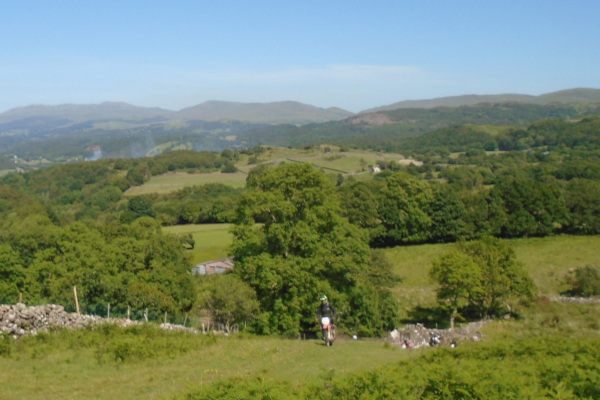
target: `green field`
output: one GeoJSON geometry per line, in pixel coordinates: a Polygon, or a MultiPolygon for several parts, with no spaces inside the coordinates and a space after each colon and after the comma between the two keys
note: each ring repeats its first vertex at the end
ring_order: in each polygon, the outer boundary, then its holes
{"type": "Polygon", "coordinates": [[[81,339],[72,335],[63,344],[55,342],[55,346],[66,345],[61,351],[46,348],[44,353],[32,354],[25,351],[15,357],[0,357],[0,396],[3,400],[40,399],[50,400],[57,399],[124,399],[128,400],[167,399],[186,392],[190,387],[204,385],[220,379],[258,377],[291,385],[321,384],[332,376],[341,377],[350,373],[368,369],[408,357],[409,353],[385,346],[379,341],[365,341],[338,340],[334,347],[329,350],[316,340],[290,340],[266,337],[199,337],[191,338],[187,335],[171,334],[172,338],[193,347],[186,352],[173,356],[174,351],[166,351],[158,357],[141,361],[115,362],[107,351],[100,363],[98,353],[103,343],[95,344],[89,348],[83,342],[70,349],[68,341],[75,342],[81,339]]]}
{"type": "Polygon", "coordinates": [[[218,172],[204,173],[171,172],[161,175],[152,177],[142,185],[130,188],[125,192],[125,196],[135,196],[153,193],[169,193],[188,186],[201,185],[212,183],[219,183],[236,188],[244,188],[246,181],[247,175],[251,169],[261,164],[270,165],[276,165],[281,163],[298,162],[307,163],[322,169],[325,173],[335,175],[341,174],[347,177],[352,176],[358,179],[370,179],[369,166],[375,165],[379,161],[396,161],[404,159],[403,155],[392,153],[378,153],[370,151],[355,151],[341,152],[332,145],[330,151],[323,151],[327,145],[309,149],[269,148],[260,154],[256,163],[248,164],[249,156],[241,155],[235,165],[240,172],[234,173],[222,173],[218,172]]]}
{"type": "MultiPolygon", "coordinates": [[[[538,287],[541,295],[550,297],[558,295],[565,288],[565,277],[569,269],[589,265],[600,269],[600,236],[554,236],[543,238],[514,239],[509,241],[515,252],[518,260],[522,262],[538,287]]],[[[415,306],[431,306],[435,301],[434,285],[430,282],[427,274],[432,264],[432,260],[444,253],[452,244],[427,244],[415,246],[400,246],[384,250],[393,267],[395,272],[403,281],[394,289],[394,295],[398,300],[403,316],[415,306]]],[[[227,249],[231,243],[231,224],[205,224],[203,225],[185,225],[165,227],[166,231],[177,234],[192,233],[196,246],[190,252],[195,263],[227,257],[227,249]]]]}
{"type": "MultiPolygon", "coordinates": [[[[277,398],[282,390],[288,398],[295,398],[293,392],[313,387],[322,388],[334,399],[336,394],[327,392],[332,385],[342,385],[350,377],[377,370],[380,378],[368,375],[374,386],[382,390],[387,379],[384,371],[391,369],[409,372],[414,368],[427,368],[435,354],[439,354],[447,368],[455,368],[456,361],[444,349],[403,350],[389,345],[382,339],[361,339],[357,341],[342,337],[329,349],[316,339],[303,340],[272,337],[255,337],[242,334],[230,337],[181,334],[172,332],[139,334],[119,333],[113,330],[98,329],[92,332],[84,331],[48,334],[22,341],[9,348],[0,339],[0,396],[3,400],[24,399],[127,399],[220,398],[202,396],[202,388],[209,390],[215,382],[227,380],[237,391],[251,381],[256,394],[233,398],[255,398],[260,393],[263,398],[277,398]],[[196,393],[195,397],[185,397],[190,392],[196,393]]],[[[562,346],[577,349],[577,343],[600,339],[600,305],[587,305],[552,303],[546,299],[561,290],[563,278],[570,268],[587,265],[600,267],[600,236],[585,237],[558,236],[554,237],[510,240],[512,247],[538,286],[540,298],[535,304],[522,310],[521,319],[495,322],[483,329],[483,343],[465,342],[458,346],[465,358],[464,370],[457,369],[455,377],[481,370],[483,363],[497,372],[509,387],[516,377],[509,376],[516,369],[529,376],[535,370],[544,377],[548,368],[560,371],[559,364],[571,369],[572,356],[544,346],[562,346]],[[511,356],[510,350],[527,347],[526,356],[518,352],[511,356]],[[478,348],[488,353],[483,358],[473,357],[478,348]],[[510,364],[501,363],[502,357],[511,357],[510,364]],[[548,361],[548,357],[557,357],[555,361],[548,361]]],[[[431,261],[452,245],[422,245],[398,247],[386,250],[395,272],[405,280],[394,290],[404,314],[413,306],[433,304],[434,299],[433,286],[427,277],[431,261]]],[[[166,228],[175,233],[192,233],[196,239],[195,254],[204,254],[209,260],[225,254],[230,241],[229,226],[205,225],[166,228]]],[[[520,383],[534,382],[539,376],[520,383]]],[[[437,381],[452,378],[437,377],[437,381]]]]}
{"type": "Polygon", "coordinates": [[[125,192],[125,196],[135,196],[153,193],[167,193],[175,191],[187,186],[201,185],[215,183],[219,183],[236,188],[241,188],[245,186],[247,174],[241,172],[237,173],[222,173],[218,172],[212,173],[196,173],[174,172],[157,176],[150,178],[147,182],[140,186],[133,187],[125,192]]]}
{"type": "Polygon", "coordinates": [[[190,250],[193,263],[196,264],[201,262],[224,258],[228,256],[227,249],[231,244],[232,236],[230,232],[231,224],[200,224],[198,225],[182,225],[165,227],[164,230],[174,234],[186,234],[191,233],[195,243],[194,249],[190,250]]]}
{"type": "MultiPolygon", "coordinates": [[[[549,297],[556,296],[565,288],[564,279],[569,269],[589,265],[600,269],[600,236],[555,236],[543,238],[516,239],[508,241],[515,251],[518,260],[523,263],[526,270],[531,276],[539,289],[540,295],[549,297]]],[[[427,275],[433,259],[440,255],[449,248],[452,244],[428,244],[416,246],[400,246],[385,251],[394,268],[394,272],[404,279],[394,291],[396,297],[399,301],[401,310],[405,312],[416,306],[429,306],[435,302],[434,286],[429,280],[427,275]]]]}
{"type": "MultiPolygon", "coordinates": [[[[294,148],[269,147],[266,151],[258,156],[258,163],[266,163],[277,164],[283,162],[305,162],[320,168],[346,174],[354,174],[364,172],[366,167],[373,165],[380,161],[400,160],[404,158],[401,154],[391,153],[381,153],[364,150],[355,150],[340,152],[338,147],[322,145],[317,147],[312,147],[308,149],[294,148]]],[[[246,172],[255,165],[249,165],[242,159],[236,166],[240,169],[246,172]]]]}

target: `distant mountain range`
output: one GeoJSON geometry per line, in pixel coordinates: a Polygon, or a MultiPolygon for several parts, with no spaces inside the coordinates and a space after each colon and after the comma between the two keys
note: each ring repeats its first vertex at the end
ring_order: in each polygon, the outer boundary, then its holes
{"type": "Polygon", "coordinates": [[[42,105],[34,105],[16,108],[0,114],[0,133],[10,130],[44,129],[44,125],[51,130],[62,128],[85,122],[93,122],[94,127],[111,122],[112,128],[117,127],[137,126],[146,124],[171,122],[178,123],[189,121],[200,121],[216,122],[239,121],[263,124],[280,124],[284,123],[298,125],[340,120],[352,115],[352,113],[338,108],[332,108],[324,109],[292,101],[265,103],[245,103],[214,101],[208,101],[201,104],[178,111],[172,111],[159,108],[140,107],[120,102],[107,102],[95,105],[87,105],[67,104],[54,106],[42,105]]]}
{"type": "Polygon", "coordinates": [[[210,101],[177,111],[148,107],[140,107],[120,102],[110,102],[88,105],[66,104],[53,106],[35,105],[16,108],[0,114],[0,156],[17,155],[25,159],[50,158],[57,161],[68,159],[88,158],[101,147],[103,157],[138,157],[179,148],[199,150],[220,151],[227,148],[246,148],[261,144],[291,146],[349,140],[372,142],[376,137],[385,138],[389,135],[414,135],[454,124],[494,124],[524,126],[538,119],[549,118],[574,118],[596,113],[600,108],[600,89],[579,88],[560,91],[537,96],[517,94],[483,95],[467,95],[424,100],[403,101],[354,114],[338,108],[322,108],[291,101],[264,103],[249,103],[210,101]]]}
{"type": "MultiPolygon", "coordinates": [[[[343,120],[355,114],[335,107],[325,109],[292,101],[264,103],[249,103],[214,101],[208,101],[201,104],[178,111],[172,111],[154,107],[140,107],[120,102],[110,102],[88,105],[66,104],[53,106],[43,105],[33,105],[15,108],[0,114],[0,134],[9,133],[13,134],[67,129],[71,131],[81,128],[119,129],[159,123],[178,125],[191,121],[222,122],[240,121],[255,124],[285,124],[300,125],[343,120]]],[[[482,95],[466,95],[423,100],[409,100],[362,111],[358,114],[372,113],[389,110],[412,108],[456,107],[484,103],[494,103],[513,102],[534,104],[600,102],[600,89],[579,88],[560,91],[537,96],[517,94],[482,95]]]]}
{"type": "Polygon", "coordinates": [[[512,102],[530,104],[546,105],[553,103],[575,103],[600,102],[600,89],[582,88],[575,88],[549,93],[537,96],[518,94],[476,95],[466,95],[446,97],[424,100],[411,100],[403,101],[384,106],[361,111],[360,114],[409,108],[418,108],[455,107],[474,105],[484,103],[494,104],[512,102]]]}

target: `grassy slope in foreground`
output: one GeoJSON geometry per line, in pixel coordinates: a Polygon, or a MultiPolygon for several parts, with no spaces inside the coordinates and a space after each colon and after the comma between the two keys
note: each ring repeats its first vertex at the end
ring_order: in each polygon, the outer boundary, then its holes
{"type": "Polygon", "coordinates": [[[185,393],[189,388],[209,384],[216,380],[231,378],[241,381],[249,377],[263,377],[292,386],[311,384],[322,385],[325,380],[334,375],[342,377],[350,373],[362,371],[409,357],[409,353],[389,347],[378,341],[356,341],[338,340],[333,348],[327,348],[318,340],[289,340],[265,337],[185,337],[170,332],[171,340],[177,341],[172,350],[164,349],[159,357],[147,360],[122,362],[114,360],[108,350],[114,340],[119,340],[119,336],[109,335],[97,344],[87,347],[85,337],[67,337],[61,343],[46,345],[40,340],[33,346],[9,357],[0,357],[0,396],[3,400],[32,399],[54,400],[83,399],[164,399],[185,393]],[[202,342],[185,354],[179,355],[176,350],[181,344],[191,340],[202,342]],[[100,364],[99,355],[103,350],[105,354],[100,364]]]}
{"type": "MultiPolygon", "coordinates": [[[[110,350],[122,336],[107,334],[105,339],[94,341],[93,333],[83,332],[58,341],[54,335],[43,335],[19,346],[9,355],[0,355],[0,386],[2,399],[167,399],[183,395],[218,380],[232,378],[243,388],[246,380],[264,380],[268,385],[302,389],[314,385],[323,387],[333,379],[341,382],[353,373],[364,374],[368,370],[375,371],[407,359],[412,363],[421,363],[420,355],[446,350],[428,349],[410,352],[392,348],[376,340],[338,341],[334,347],[326,348],[317,340],[300,341],[266,337],[257,338],[242,336],[224,338],[185,337],[175,333],[131,342],[121,350],[132,351],[164,342],[163,347],[150,359],[121,361],[116,360],[110,350]],[[179,354],[176,350],[190,340],[197,340],[188,352],[179,354]]],[[[534,306],[523,310],[523,319],[516,321],[499,321],[485,328],[485,343],[463,343],[460,348],[471,352],[473,368],[496,367],[500,371],[506,365],[487,356],[479,362],[476,356],[478,346],[500,346],[490,350],[489,354],[520,347],[521,338],[549,335],[573,342],[590,339],[597,340],[600,314],[600,305],[559,304],[540,300],[534,306]]],[[[523,261],[544,296],[556,293],[562,278],[569,268],[586,265],[599,267],[600,237],[559,236],[539,239],[520,239],[511,241],[519,260],[523,261]]],[[[431,259],[450,245],[405,246],[389,250],[395,269],[405,280],[398,289],[399,294],[408,289],[433,293],[431,285],[426,278],[431,259]]],[[[533,354],[527,353],[527,357],[519,356],[515,361],[524,372],[529,368],[533,354]]],[[[544,357],[535,362],[544,367],[544,357]]],[[[557,348],[552,352],[558,354],[564,350],[557,348]]]]}

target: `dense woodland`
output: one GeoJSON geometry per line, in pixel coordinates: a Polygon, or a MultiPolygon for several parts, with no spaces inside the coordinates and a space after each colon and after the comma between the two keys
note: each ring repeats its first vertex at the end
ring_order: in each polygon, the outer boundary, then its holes
{"type": "MultiPolygon", "coordinates": [[[[212,309],[233,308],[232,313],[222,317],[230,322],[251,320],[254,332],[293,335],[314,330],[313,312],[318,293],[327,292],[347,315],[347,327],[375,337],[394,325],[397,319],[389,289],[395,282],[386,263],[372,249],[409,244],[479,240],[497,249],[491,238],[539,237],[564,233],[580,235],[600,234],[600,116],[592,116],[572,121],[556,118],[539,120],[525,126],[486,128],[479,126],[476,112],[469,124],[454,125],[415,135],[380,127],[367,147],[400,151],[424,162],[421,166],[381,162],[381,172],[368,181],[326,173],[308,165],[294,164],[252,169],[244,191],[217,184],[190,187],[171,193],[125,198],[124,191],[147,181],[151,177],[171,171],[206,172],[234,172],[238,155],[261,153],[262,147],[216,152],[174,151],[152,157],[107,159],[58,165],[0,177],[0,302],[13,303],[21,292],[28,303],[54,302],[73,307],[72,287],[77,284],[82,305],[93,309],[98,303],[177,314],[196,312],[207,298],[220,298],[217,284],[200,284],[192,278],[186,249],[195,244],[188,238],[163,233],[160,226],[192,223],[225,222],[236,224],[232,254],[237,259],[236,272],[227,285],[237,285],[250,307],[241,311],[226,303],[212,309]]],[[[546,108],[534,105],[515,114],[513,105],[493,107],[503,125],[519,124],[546,108]]],[[[481,303],[473,315],[495,315],[494,305],[481,303]]],[[[549,116],[564,118],[571,112],[556,106],[549,116]]],[[[362,145],[357,136],[348,140],[340,150],[362,145]]],[[[455,307],[473,307],[475,300],[465,296],[455,307]]],[[[521,294],[528,297],[532,289],[525,281],[521,294]]],[[[313,129],[325,129],[328,123],[313,129]]]]}

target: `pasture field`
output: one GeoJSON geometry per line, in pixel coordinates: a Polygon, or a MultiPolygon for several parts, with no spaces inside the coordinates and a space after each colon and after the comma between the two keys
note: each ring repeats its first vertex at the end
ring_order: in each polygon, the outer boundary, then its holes
{"type": "MultiPolygon", "coordinates": [[[[437,376],[433,382],[448,384],[458,377],[470,385],[481,384],[481,379],[468,379],[484,370],[500,374],[494,378],[506,380],[501,384],[516,390],[521,385],[533,384],[547,375],[549,367],[573,372],[580,364],[574,363],[573,354],[577,353],[578,360],[595,363],[594,344],[600,337],[600,304],[586,305],[548,302],[548,297],[559,293],[565,275],[570,268],[588,265],[600,267],[600,236],[556,236],[545,238],[518,239],[509,241],[517,256],[539,287],[540,299],[531,306],[520,310],[520,319],[496,321],[483,328],[483,342],[462,342],[452,355],[445,349],[428,348],[408,351],[390,345],[383,339],[350,339],[342,336],[330,349],[316,339],[299,340],[274,337],[255,337],[244,333],[231,336],[196,335],[139,328],[127,331],[111,328],[77,331],[61,331],[23,339],[10,345],[0,337],[0,398],[4,400],[23,399],[191,399],[210,398],[220,388],[231,387],[232,393],[241,393],[249,383],[258,397],[285,393],[284,398],[295,398],[295,391],[302,393],[309,388],[323,388],[326,398],[336,398],[334,390],[353,385],[347,380],[358,375],[369,380],[376,390],[384,390],[384,384],[393,384],[398,375],[385,375],[389,372],[433,368],[425,378],[433,380],[431,373],[440,372],[437,357],[448,368],[457,368],[451,377],[437,376]],[[455,365],[460,356],[465,357],[460,369],[455,365]],[[581,353],[578,343],[586,343],[585,354],[581,353]],[[524,373],[528,378],[515,384],[524,373]]],[[[434,304],[434,287],[427,276],[432,260],[450,248],[450,244],[404,246],[385,250],[396,273],[403,279],[394,292],[405,315],[413,306],[434,304]]],[[[206,240],[197,240],[195,251],[216,257],[226,248],[228,225],[166,227],[175,233],[190,233],[206,240]],[[209,238],[224,235],[211,244],[209,238]]],[[[561,389],[559,380],[549,377],[550,387],[561,389]]],[[[248,394],[239,398],[253,398],[248,394]]]]}
{"type": "MultiPolygon", "coordinates": [[[[323,145],[316,147],[311,147],[307,149],[295,148],[270,147],[263,153],[258,156],[258,163],[271,163],[276,164],[282,162],[305,162],[321,168],[337,171],[344,174],[352,174],[359,173],[365,170],[369,165],[373,165],[380,161],[401,160],[405,156],[395,153],[382,153],[364,150],[352,150],[341,152],[339,147],[334,146],[323,145]]],[[[241,169],[246,169],[242,161],[237,167],[241,169]]]]}
{"type": "MultiPolygon", "coordinates": [[[[589,265],[600,269],[600,236],[566,236],[561,235],[543,238],[526,238],[509,240],[510,245],[514,249],[516,256],[537,285],[540,295],[548,297],[557,296],[561,291],[566,289],[565,278],[570,269],[589,265]]],[[[394,293],[400,304],[400,308],[403,318],[408,311],[416,306],[426,307],[435,303],[435,287],[428,277],[428,272],[434,259],[442,254],[450,248],[451,244],[427,244],[415,246],[401,246],[384,250],[393,266],[395,273],[404,280],[394,289],[394,293]]]]}
{"type": "Polygon", "coordinates": [[[187,186],[202,185],[212,183],[219,183],[236,188],[244,188],[247,176],[251,169],[261,164],[276,165],[282,163],[297,162],[308,163],[323,170],[327,174],[336,176],[340,174],[355,177],[360,180],[372,178],[367,167],[374,165],[379,161],[398,161],[405,158],[400,154],[390,153],[379,153],[368,151],[355,151],[341,152],[333,147],[331,152],[325,152],[324,148],[329,146],[322,146],[316,148],[304,149],[294,148],[294,149],[270,147],[263,153],[258,156],[257,162],[248,165],[249,157],[241,154],[238,161],[235,165],[240,172],[234,173],[222,173],[218,172],[204,173],[171,172],[161,175],[152,177],[142,185],[130,188],[125,192],[125,196],[135,196],[153,193],[169,193],[183,188],[187,186]]]}
{"type": "Polygon", "coordinates": [[[232,239],[232,235],[230,232],[231,224],[199,224],[193,225],[181,225],[165,227],[163,229],[168,232],[178,235],[191,233],[195,243],[194,249],[190,250],[190,253],[193,263],[196,264],[206,261],[224,258],[227,258],[227,248],[231,245],[232,239]]]}
{"type": "MultiPolygon", "coordinates": [[[[565,289],[565,277],[570,269],[589,265],[600,269],[600,236],[574,236],[562,235],[543,238],[529,238],[509,240],[518,260],[522,263],[535,282],[541,295],[548,297],[556,296],[565,289]]],[[[383,250],[393,267],[393,272],[403,280],[392,290],[399,303],[402,317],[406,317],[408,312],[416,306],[428,307],[435,303],[435,285],[429,280],[428,273],[434,259],[449,249],[452,244],[426,244],[414,246],[399,246],[383,250]]],[[[192,233],[196,246],[190,251],[194,264],[209,260],[218,259],[227,257],[227,249],[231,244],[231,224],[207,224],[203,225],[184,225],[165,227],[166,231],[177,234],[192,233]]]]}
{"type": "Polygon", "coordinates": [[[142,185],[130,188],[124,194],[127,196],[136,196],[154,193],[169,193],[183,188],[187,186],[203,185],[213,183],[219,183],[236,188],[241,188],[245,186],[247,174],[241,172],[235,173],[222,173],[218,172],[208,173],[198,173],[173,172],[153,177],[142,185]]]}
{"type": "Polygon", "coordinates": [[[183,334],[171,332],[124,337],[109,330],[106,332],[82,332],[78,334],[63,332],[60,339],[44,337],[30,340],[19,349],[14,350],[9,357],[0,355],[0,397],[4,400],[39,399],[49,400],[116,399],[136,400],[169,399],[187,392],[189,388],[208,385],[217,380],[232,378],[238,381],[251,378],[263,379],[292,387],[324,384],[335,376],[339,378],[407,358],[415,355],[387,345],[378,340],[354,340],[339,339],[332,348],[326,348],[319,339],[303,340],[241,335],[230,337],[183,334]],[[137,338],[148,347],[147,352],[115,360],[120,345],[126,345],[137,338]]]}

